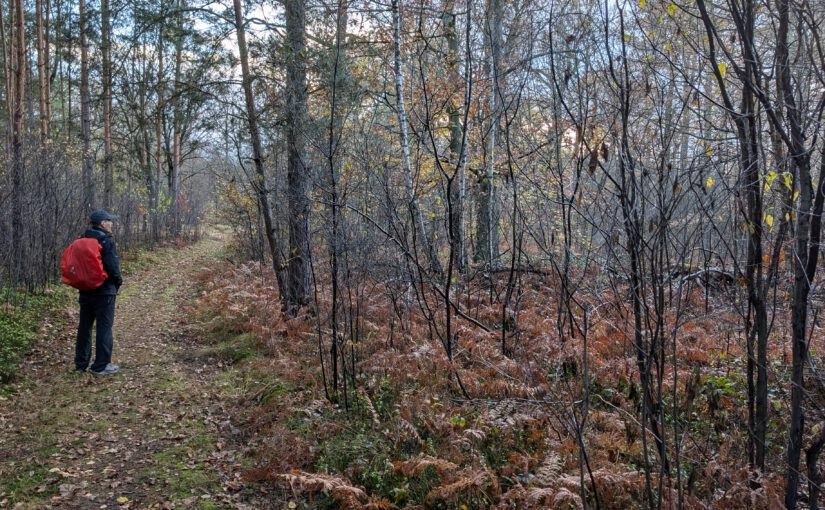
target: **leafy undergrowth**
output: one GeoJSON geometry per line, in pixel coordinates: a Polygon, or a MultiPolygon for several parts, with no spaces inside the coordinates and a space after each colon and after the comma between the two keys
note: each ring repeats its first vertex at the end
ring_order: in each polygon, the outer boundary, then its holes
{"type": "MultiPolygon", "coordinates": [[[[660,392],[667,463],[662,462],[650,428],[644,434],[639,412],[643,399],[632,335],[622,297],[603,290],[598,299],[578,296],[589,308],[587,343],[581,334],[559,336],[557,325],[558,287],[551,277],[539,275],[522,281],[518,314],[501,334],[501,306],[482,297],[462,301],[463,311],[489,331],[468,320],[456,319],[452,362],[432,327],[443,324],[443,313],[429,321],[421,312],[411,288],[401,292],[379,282],[363,283],[348,305],[355,319],[340,329],[337,389],[333,383],[327,289],[319,288],[320,310],[290,320],[280,313],[274,275],[255,264],[226,265],[201,273],[202,292],[192,312],[201,318],[202,337],[213,338],[213,350],[226,363],[240,365],[231,382],[251,412],[244,427],[253,455],[245,475],[290,500],[290,508],[417,508],[448,509],[499,508],[584,508],[622,509],[647,507],[648,498],[661,499],[665,508],[775,508],[782,505],[784,469],[753,475],[747,464],[747,393],[745,346],[741,337],[741,319],[730,304],[732,288],[710,296],[695,288],[685,288],[679,317],[664,318],[672,328],[664,340],[663,358],[666,368],[660,392]],[[234,337],[237,350],[220,341],[234,337]],[[502,337],[511,352],[502,355],[502,337]],[[651,477],[649,494],[644,465],[651,477]]],[[[787,435],[789,343],[782,325],[775,326],[771,344],[771,387],[767,453],[769,466],[783,466],[787,435]]],[[[816,333],[812,339],[813,356],[824,351],[823,339],[816,333]]]]}
{"type": "Polygon", "coordinates": [[[33,294],[4,296],[4,300],[0,305],[0,389],[13,378],[31,343],[37,338],[38,332],[66,326],[63,324],[55,324],[49,318],[57,315],[55,311],[70,302],[71,294],[66,286],[48,289],[38,294],[33,294]]]}

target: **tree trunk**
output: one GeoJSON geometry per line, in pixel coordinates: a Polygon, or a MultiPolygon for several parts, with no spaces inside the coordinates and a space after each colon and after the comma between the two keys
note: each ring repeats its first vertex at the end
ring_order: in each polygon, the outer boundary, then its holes
{"type": "Polygon", "coordinates": [[[83,166],[82,174],[84,207],[88,210],[95,208],[95,185],[93,171],[93,155],[91,151],[91,115],[89,73],[88,11],[87,11],[86,0],[79,0],[80,38],[81,52],[80,87],[81,109],[81,122],[82,156],[83,166]]]}
{"type": "Polygon", "coordinates": [[[307,187],[308,187],[310,167],[304,151],[305,141],[307,98],[305,40],[306,18],[304,0],[285,0],[287,44],[286,97],[286,118],[288,162],[287,173],[289,217],[289,249],[288,268],[290,313],[297,313],[298,308],[307,303],[309,284],[309,221],[310,205],[307,187]]]}
{"type": "Polygon", "coordinates": [[[401,23],[400,0],[392,0],[392,12],[395,38],[394,43],[395,48],[394,65],[395,74],[396,106],[401,136],[401,142],[405,188],[407,195],[407,203],[414,234],[410,250],[417,254],[417,243],[422,243],[428,257],[430,270],[437,275],[442,275],[442,269],[433,244],[427,235],[423,216],[415,190],[410,152],[406,107],[404,95],[404,76],[402,62],[402,38],[401,23]]]}
{"type": "Polygon", "coordinates": [[[26,69],[25,33],[23,0],[12,0],[11,4],[13,24],[12,33],[13,46],[16,54],[14,60],[13,79],[14,103],[12,127],[12,205],[11,218],[13,263],[12,268],[12,284],[20,284],[24,279],[23,267],[26,256],[26,247],[24,241],[23,208],[23,180],[25,172],[23,150],[24,124],[24,108],[26,69]]]}
{"type": "MultiPolygon", "coordinates": [[[[455,99],[451,98],[447,108],[449,117],[450,137],[450,159],[451,173],[448,177],[449,241],[450,239],[452,263],[459,273],[464,274],[467,268],[464,241],[464,206],[462,189],[464,180],[464,153],[463,132],[461,118],[461,110],[455,99]]],[[[452,83],[458,83],[462,81],[459,73],[460,61],[458,36],[456,30],[456,18],[454,1],[450,1],[447,6],[443,17],[445,25],[445,35],[448,47],[447,66],[452,83]]]]}
{"type": "Polygon", "coordinates": [[[112,152],[112,76],[111,53],[111,32],[110,5],[109,0],[101,0],[101,42],[102,64],[102,86],[104,143],[103,166],[104,176],[103,207],[108,210],[112,207],[114,187],[112,152]]]}
{"type": "Polygon", "coordinates": [[[734,107],[716,57],[715,30],[704,0],[698,0],[697,4],[707,34],[711,67],[726,108],[729,112],[735,125],[739,147],[743,194],[746,199],[743,215],[748,236],[746,275],[748,294],[748,312],[745,325],[748,354],[747,378],[748,382],[749,450],[749,464],[763,470],[765,459],[768,396],[767,391],[767,349],[768,321],[765,280],[763,264],[763,219],[762,188],[760,181],[759,157],[760,153],[754,91],[759,79],[755,65],[756,59],[752,54],[754,31],[754,9],[752,0],[747,0],[742,7],[741,15],[737,20],[737,27],[745,54],[745,61],[741,78],[745,83],[739,108],[734,107]]]}
{"type": "Polygon", "coordinates": [[[811,149],[804,144],[809,138],[804,131],[802,116],[797,106],[789,52],[790,5],[788,0],[777,0],[776,4],[779,18],[776,49],[778,94],[784,111],[789,133],[785,138],[796,173],[796,188],[799,194],[796,220],[794,262],[794,285],[791,309],[792,343],[791,414],[787,455],[786,496],[785,501],[788,510],[797,508],[799,479],[799,466],[805,429],[803,402],[806,393],[804,371],[808,350],[807,318],[811,286],[816,274],[820,247],[823,209],[825,201],[825,160],[821,160],[818,183],[815,189],[811,171],[811,149]]]}
{"type": "Polygon", "coordinates": [[[339,383],[339,359],[345,359],[339,345],[340,258],[342,246],[341,213],[339,190],[339,179],[341,171],[340,143],[343,135],[344,118],[341,98],[348,81],[347,48],[346,44],[349,0],[339,0],[337,7],[336,22],[336,36],[333,50],[330,95],[330,118],[328,135],[327,162],[329,175],[327,185],[328,200],[326,207],[329,218],[329,235],[328,246],[330,261],[332,292],[331,316],[330,320],[331,332],[331,343],[330,348],[333,396],[337,396],[339,383]]]}
{"type": "Polygon", "coordinates": [[[172,144],[169,165],[169,173],[168,178],[171,204],[170,233],[173,238],[177,238],[180,234],[181,221],[180,216],[180,174],[182,162],[181,154],[183,113],[180,99],[183,86],[182,77],[184,27],[183,17],[186,6],[186,0],[178,0],[176,18],[175,61],[173,90],[170,105],[172,112],[172,144]]]}
{"type": "Polygon", "coordinates": [[[161,181],[166,153],[164,149],[164,136],[166,104],[166,87],[164,47],[165,41],[164,35],[165,23],[162,19],[158,27],[158,41],[157,46],[158,50],[157,87],[157,108],[155,116],[155,176],[154,180],[157,187],[155,191],[156,195],[155,206],[151,212],[152,216],[152,234],[155,241],[160,241],[162,225],[161,220],[161,213],[166,211],[161,207],[160,193],[161,181]]]}
{"type": "Polygon", "coordinates": [[[40,140],[43,144],[47,143],[50,138],[50,123],[48,103],[49,89],[49,82],[48,63],[49,59],[45,34],[45,30],[47,30],[47,24],[44,28],[44,8],[42,0],[36,0],[36,7],[37,56],[39,95],[40,140]]]}
{"type": "Polygon", "coordinates": [[[256,176],[252,183],[257,193],[266,231],[266,236],[281,298],[282,305],[286,307],[289,302],[287,294],[289,290],[286,280],[285,267],[282,259],[270,208],[262,151],[261,139],[257,122],[257,114],[252,87],[252,78],[249,67],[248,58],[248,52],[242,13],[241,0],[234,0],[233,4],[234,8],[236,31],[238,39],[239,55],[241,64],[243,85],[247,114],[248,127],[251,139],[256,176]]]}
{"type": "Polygon", "coordinates": [[[492,267],[497,264],[499,253],[499,244],[497,196],[495,180],[496,149],[499,126],[499,110],[498,101],[500,93],[500,88],[498,72],[502,40],[502,9],[501,0],[488,0],[487,24],[486,29],[488,35],[490,49],[488,73],[489,81],[489,94],[490,128],[488,134],[488,143],[486,163],[486,174],[480,179],[478,200],[476,246],[474,258],[476,262],[480,262],[492,267]]]}
{"type": "MultiPolygon", "coordinates": [[[[13,131],[14,99],[13,64],[13,58],[11,54],[14,45],[10,39],[7,45],[7,34],[5,18],[2,3],[0,3],[0,44],[2,44],[2,56],[3,74],[5,79],[6,107],[6,148],[8,155],[11,150],[11,139],[13,131]]],[[[10,23],[13,23],[14,17],[14,4],[10,3],[9,17],[10,23]]],[[[11,26],[7,32],[10,36],[15,33],[11,26]]]]}

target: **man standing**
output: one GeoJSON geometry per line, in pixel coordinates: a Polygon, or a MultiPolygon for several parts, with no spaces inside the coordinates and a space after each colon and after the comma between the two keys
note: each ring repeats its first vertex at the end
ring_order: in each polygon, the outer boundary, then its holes
{"type": "Polygon", "coordinates": [[[116,295],[122,283],[119,261],[114,240],[112,236],[113,222],[118,218],[105,210],[97,210],[90,214],[90,228],[86,230],[83,237],[96,239],[102,247],[102,257],[103,265],[108,277],[102,286],[90,291],[79,291],[80,315],[76,342],[75,367],[77,371],[88,371],[96,375],[109,375],[117,373],[119,369],[118,365],[111,363],[113,340],[112,328],[114,320],[116,295]],[[91,340],[91,329],[96,321],[95,361],[89,366],[92,351],[91,340]]]}

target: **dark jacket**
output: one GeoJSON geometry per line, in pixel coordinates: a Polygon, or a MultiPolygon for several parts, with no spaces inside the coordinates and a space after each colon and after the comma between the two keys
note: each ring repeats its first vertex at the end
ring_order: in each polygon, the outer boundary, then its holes
{"type": "Polygon", "coordinates": [[[102,257],[104,268],[109,277],[102,286],[92,291],[80,291],[81,295],[116,295],[122,283],[122,278],[120,270],[120,266],[115,243],[112,236],[97,226],[93,227],[85,231],[83,237],[88,238],[94,238],[98,240],[102,247],[102,257]]]}

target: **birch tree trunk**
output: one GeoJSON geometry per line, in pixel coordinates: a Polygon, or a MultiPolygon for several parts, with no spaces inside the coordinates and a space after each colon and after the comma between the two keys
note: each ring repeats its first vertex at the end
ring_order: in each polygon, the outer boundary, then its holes
{"type": "Polygon", "coordinates": [[[474,258],[476,262],[482,262],[492,267],[496,264],[499,254],[498,214],[495,180],[496,149],[499,126],[499,116],[498,97],[500,93],[498,78],[498,70],[501,50],[502,36],[502,11],[501,0],[488,0],[487,27],[490,50],[488,74],[489,82],[489,100],[490,128],[488,134],[486,173],[481,179],[478,200],[476,245],[474,258]]]}
{"type": "Polygon", "coordinates": [[[424,248],[428,257],[430,270],[437,275],[442,274],[442,269],[434,248],[427,235],[424,220],[415,190],[411,160],[409,143],[408,124],[404,94],[404,76],[402,62],[402,42],[400,0],[391,0],[394,29],[394,61],[396,100],[396,107],[400,129],[402,156],[402,165],[404,176],[405,189],[407,194],[407,203],[414,234],[412,242],[412,251],[417,253],[418,242],[424,248]]]}

